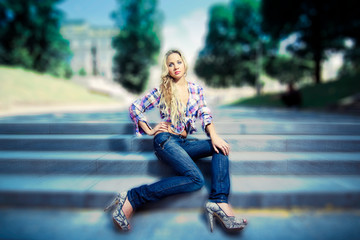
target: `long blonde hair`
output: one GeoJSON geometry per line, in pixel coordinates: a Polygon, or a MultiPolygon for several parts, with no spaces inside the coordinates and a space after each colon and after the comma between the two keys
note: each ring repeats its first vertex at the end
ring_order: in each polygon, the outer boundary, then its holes
{"type": "Polygon", "coordinates": [[[167,60],[170,55],[174,53],[178,54],[181,58],[185,68],[185,74],[186,74],[188,67],[187,63],[182,53],[178,50],[170,50],[165,54],[162,65],[162,69],[160,89],[161,95],[160,104],[166,107],[164,110],[167,114],[170,112],[171,121],[173,125],[182,120],[184,115],[184,107],[179,97],[174,80],[169,73],[167,64],[167,60]]]}

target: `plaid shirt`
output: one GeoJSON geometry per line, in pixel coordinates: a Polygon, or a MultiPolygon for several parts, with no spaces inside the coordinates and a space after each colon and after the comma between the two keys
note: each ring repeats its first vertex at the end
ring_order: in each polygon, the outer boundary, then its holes
{"type": "Polygon", "coordinates": [[[170,122],[171,124],[171,129],[176,133],[181,134],[185,130],[190,134],[196,131],[195,121],[198,117],[202,122],[202,127],[204,131],[206,126],[212,122],[212,117],[210,109],[207,107],[206,102],[204,98],[203,88],[197,84],[188,82],[189,95],[189,99],[186,108],[185,116],[182,121],[176,123],[172,123],[171,122],[170,111],[165,113],[165,106],[161,105],[160,102],[161,95],[160,91],[156,88],[153,89],[143,97],[137,100],[130,106],[129,110],[131,119],[134,121],[136,134],[137,136],[141,136],[145,132],[139,127],[138,122],[141,121],[147,124],[151,128],[148,124],[146,118],[143,113],[147,110],[153,109],[156,105],[160,111],[160,117],[167,122],[170,122]]]}

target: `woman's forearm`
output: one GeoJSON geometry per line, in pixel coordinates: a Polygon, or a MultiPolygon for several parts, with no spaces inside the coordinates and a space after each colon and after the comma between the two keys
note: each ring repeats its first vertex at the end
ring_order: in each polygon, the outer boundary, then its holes
{"type": "Polygon", "coordinates": [[[207,125],[205,129],[209,135],[211,139],[212,138],[214,138],[212,137],[217,136],[217,134],[213,123],[211,123],[207,125]]]}
{"type": "Polygon", "coordinates": [[[206,126],[206,130],[210,136],[213,147],[216,152],[219,153],[220,150],[224,155],[228,156],[230,151],[230,145],[220,137],[216,133],[214,125],[212,123],[206,126]]]}
{"type": "Polygon", "coordinates": [[[161,122],[158,124],[153,128],[150,127],[147,123],[140,121],[138,123],[141,128],[143,129],[146,134],[151,136],[155,135],[159,132],[168,132],[169,125],[165,122],[161,122]]]}
{"type": "Polygon", "coordinates": [[[141,121],[139,121],[138,124],[140,128],[142,128],[143,131],[148,135],[152,135],[152,130],[145,122],[141,121]]]}

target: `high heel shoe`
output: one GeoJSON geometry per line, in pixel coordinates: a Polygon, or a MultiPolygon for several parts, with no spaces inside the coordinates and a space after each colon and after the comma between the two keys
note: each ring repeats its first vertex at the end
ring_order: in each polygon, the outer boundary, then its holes
{"type": "Polygon", "coordinates": [[[247,221],[246,219],[242,219],[240,220],[233,216],[228,216],[220,207],[217,203],[209,202],[207,202],[205,206],[205,207],[210,224],[211,233],[212,231],[213,233],[214,223],[214,216],[219,220],[221,221],[226,230],[232,230],[230,231],[237,230],[241,230],[247,225],[247,221]]]}
{"type": "Polygon", "coordinates": [[[115,206],[117,206],[112,215],[114,224],[119,228],[124,231],[126,231],[130,230],[130,226],[128,221],[122,209],[123,206],[127,197],[127,193],[125,192],[121,193],[119,193],[115,198],[110,204],[110,205],[105,208],[104,211],[108,211],[110,209],[115,206]]]}

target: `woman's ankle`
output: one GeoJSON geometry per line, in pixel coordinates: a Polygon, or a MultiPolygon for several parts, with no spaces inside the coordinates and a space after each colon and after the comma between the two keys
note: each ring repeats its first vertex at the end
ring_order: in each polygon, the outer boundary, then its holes
{"type": "Polygon", "coordinates": [[[228,215],[226,216],[235,216],[232,208],[230,204],[226,203],[217,203],[220,208],[228,215]]]}
{"type": "Polygon", "coordinates": [[[127,219],[130,219],[132,217],[133,213],[133,208],[131,204],[128,199],[126,199],[122,208],[123,211],[127,219]]]}

